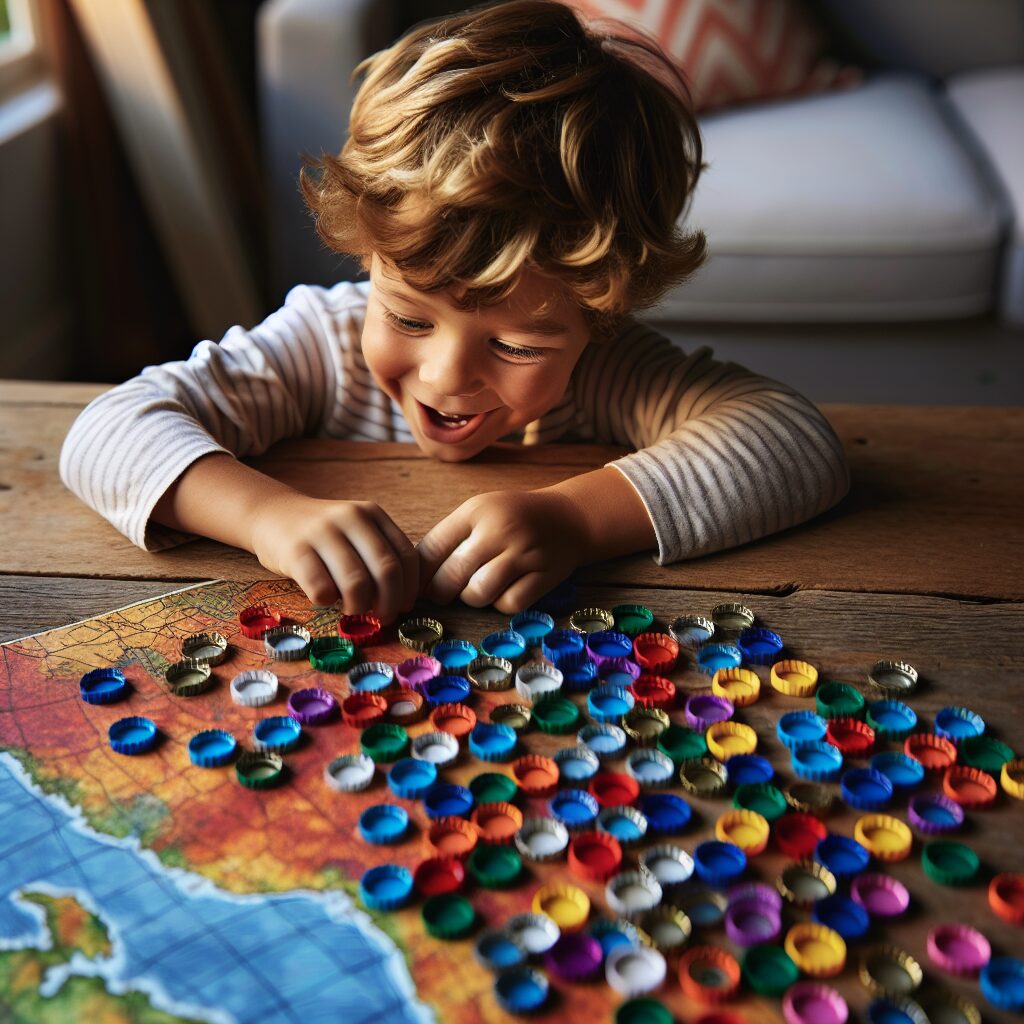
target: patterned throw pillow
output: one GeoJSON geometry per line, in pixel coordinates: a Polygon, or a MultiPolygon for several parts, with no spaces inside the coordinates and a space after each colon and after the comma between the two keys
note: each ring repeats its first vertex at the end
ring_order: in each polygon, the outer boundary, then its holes
{"type": "Polygon", "coordinates": [[[833,87],[854,85],[862,79],[861,71],[824,56],[826,38],[794,0],[566,0],[589,19],[611,17],[633,24],[651,33],[683,71],[689,81],[697,110],[808,93],[833,87]]]}

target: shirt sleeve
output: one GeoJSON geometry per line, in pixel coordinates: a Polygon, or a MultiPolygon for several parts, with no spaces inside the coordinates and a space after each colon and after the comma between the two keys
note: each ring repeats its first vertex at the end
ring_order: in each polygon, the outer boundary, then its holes
{"type": "Polygon", "coordinates": [[[151,511],[171,484],[196,460],[207,453],[226,452],[237,457],[257,455],[282,438],[315,432],[330,410],[341,363],[335,356],[348,322],[344,313],[346,300],[366,303],[348,282],[330,290],[301,286],[288,293],[284,306],[250,331],[234,326],[218,344],[206,340],[197,345],[189,359],[148,367],[138,376],[97,397],[75,420],[62,447],[58,470],[65,485],[139,547],[155,551],[189,539],[186,535],[150,522],[151,511]]]}
{"type": "Polygon", "coordinates": [[[631,446],[637,451],[607,464],[622,473],[638,492],[654,524],[658,546],[656,562],[665,564],[739,545],[810,519],[837,503],[849,489],[849,474],[843,448],[827,420],[809,401],[790,388],[733,364],[715,361],[706,347],[687,354],[647,325],[632,323],[618,339],[587,346],[573,380],[582,434],[599,442],[631,446]]]}

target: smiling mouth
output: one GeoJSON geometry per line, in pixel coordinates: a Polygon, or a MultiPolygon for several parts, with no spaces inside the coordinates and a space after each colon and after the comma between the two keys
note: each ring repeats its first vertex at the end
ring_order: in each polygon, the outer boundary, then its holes
{"type": "Polygon", "coordinates": [[[420,424],[424,434],[432,440],[449,444],[461,442],[473,435],[489,415],[489,411],[480,412],[471,414],[446,412],[434,408],[416,400],[420,415],[420,424]]]}

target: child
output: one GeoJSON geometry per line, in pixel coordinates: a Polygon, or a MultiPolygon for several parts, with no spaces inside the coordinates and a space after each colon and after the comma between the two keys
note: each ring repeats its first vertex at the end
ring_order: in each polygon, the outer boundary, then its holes
{"type": "Polygon", "coordinates": [[[701,142],[683,79],[654,41],[616,21],[587,24],[555,0],[516,0],[419,25],[356,69],[367,72],[352,107],[349,137],[339,158],[325,156],[301,184],[321,237],[334,251],[359,254],[370,281],[293,289],[280,309],[250,331],[235,326],[219,344],[202,341],[187,360],[150,368],[92,402],[78,418],[63,446],[60,469],[64,483],[138,545],[154,551],[197,533],[252,551],[265,567],[294,579],[317,606],[340,600],[347,613],[374,609],[388,622],[420,595],[513,613],[529,605],[583,563],[655,548],[661,564],[736,545],[805,520],[839,501],[849,484],[842,448],[821,414],[793,390],[698,351],[688,355],[631,317],[695,271],[705,258],[705,237],[676,227],[701,171],[701,142]],[[414,546],[377,503],[313,499],[237,461],[297,435],[411,442],[441,461],[463,461],[502,439],[529,445],[567,438],[632,447],[634,452],[602,468],[536,491],[483,493],[455,509],[414,546]]]}

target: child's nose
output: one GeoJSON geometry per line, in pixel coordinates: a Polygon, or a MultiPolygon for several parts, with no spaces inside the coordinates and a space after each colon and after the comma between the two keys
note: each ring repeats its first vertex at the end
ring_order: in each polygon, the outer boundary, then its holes
{"type": "Polygon", "coordinates": [[[470,397],[482,390],[485,385],[481,375],[480,356],[471,344],[457,338],[447,340],[431,339],[422,356],[419,368],[419,378],[439,397],[470,397]]]}

